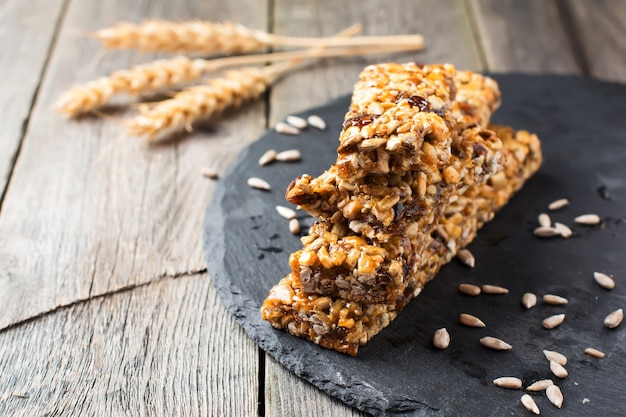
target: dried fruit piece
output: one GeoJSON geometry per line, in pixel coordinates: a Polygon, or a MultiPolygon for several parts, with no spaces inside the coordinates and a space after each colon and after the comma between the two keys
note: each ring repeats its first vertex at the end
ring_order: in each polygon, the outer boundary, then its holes
{"type": "Polygon", "coordinates": [[[476,296],[480,294],[481,293],[481,289],[477,286],[472,284],[462,283],[464,284],[460,284],[458,288],[461,293],[472,296],[476,296]]]}
{"type": "Polygon", "coordinates": [[[598,284],[602,287],[606,289],[613,289],[615,286],[615,281],[609,276],[603,273],[599,272],[594,272],[594,278],[598,284]]]}
{"type": "Polygon", "coordinates": [[[485,323],[477,317],[466,313],[462,313],[459,318],[459,322],[469,327],[486,327],[485,323]]]}
{"type": "Polygon", "coordinates": [[[563,395],[559,387],[555,385],[552,385],[547,387],[546,391],[546,395],[550,402],[558,408],[561,408],[563,403],[563,395]]]}
{"type": "Polygon", "coordinates": [[[562,324],[565,318],[565,314],[558,314],[549,317],[543,320],[542,324],[544,328],[548,329],[552,329],[562,324]]]}
{"type": "Polygon", "coordinates": [[[500,377],[498,378],[493,380],[493,384],[497,386],[509,389],[520,389],[522,386],[522,382],[519,378],[515,377],[500,377]]]}
{"type": "Polygon", "coordinates": [[[606,317],[604,321],[604,325],[608,328],[611,329],[615,328],[620,325],[624,317],[623,309],[619,309],[611,313],[606,317]]]}
{"type": "Polygon", "coordinates": [[[535,294],[531,293],[525,293],[522,298],[522,304],[526,309],[530,309],[534,307],[535,306],[537,302],[537,298],[535,294]]]}
{"type": "Polygon", "coordinates": [[[447,328],[442,328],[435,331],[433,337],[433,345],[438,348],[441,349],[445,349],[449,346],[450,342],[450,336],[446,329],[447,328]]]}
{"type": "Polygon", "coordinates": [[[526,394],[521,397],[521,402],[527,410],[532,412],[537,415],[539,415],[540,411],[537,405],[531,396],[527,394],[526,394]]]}

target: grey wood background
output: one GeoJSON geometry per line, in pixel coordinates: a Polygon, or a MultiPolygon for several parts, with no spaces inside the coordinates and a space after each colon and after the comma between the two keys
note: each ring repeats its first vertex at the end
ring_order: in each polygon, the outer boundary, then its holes
{"type": "Polygon", "coordinates": [[[255,347],[223,307],[206,272],[201,246],[202,216],[215,184],[199,175],[201,167],[212,166],[224,171],[239,151],[270,125],[290,113],[311,107],[348,92],[362,66],[382,60],[448,62],[473,70],[570,73],[626,82],[626,1],[545,0],[390,0],[384,8],[375,0],[331,1],[279,0],[185,1],[5,0],[0,4],[0,311],[0,415],[23,416],[105,415],[128,416],[356,416],[361,414],[293,376],[255,347]],[[285,77],[262,99],[181,141],[155,146],[125,136],[121,125],[92,116],[69,122],[49,109],[52,103],[69,86],[154,57],[129,51],[110,52],[94,59],[101,51],[95,42],[75,35],[78,30],[96,30],[120,20],[137,21],[143,18],[230,20],[277,33],[310,36],[333,34],[356,22],[363,23],[366,34],[423,33],[428,47],[420,53],[324,60],[285,77]]]}

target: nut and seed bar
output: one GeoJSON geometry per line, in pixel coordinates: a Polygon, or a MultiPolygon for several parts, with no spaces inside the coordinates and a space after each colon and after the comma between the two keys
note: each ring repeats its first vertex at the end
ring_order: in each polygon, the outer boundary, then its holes
{"type": "MultiPolygon", "coordinates": [[[[365,344],[391,322],[408,302],[420,292],[422,287],[433,278],[442,266],[453,258],[459,249],[471,242],[482,225],[493,218],[496,211],[509,201],[513,195],[538,169],[541,163],[540,140],[534,135],[524,131],[515,132],[507,127],[493,126],[491,127],[502,140],[505,159],[504,169],[483,184],[474,186],[447,207],[430,239],[426,256],[423,257],[412,281],[417,284],[407,292],[405,298],[394,303],[366,303],[351,301],[338,297],[323,296],[306,292],[294,282],[292,274],[281,280],[270,292],[261,309],[263,319],[268,320],[273,327],[287,330],[295,336],[302,337],[322,346],[355,356],[360,346],[365,344]]],[[[355,241],[355,246],[363,242],[355,241]]]]}
{"type": "Polygon", "coordinates": [[[389,184],[390,178],[381,176],[375,184],[358,184],[358,193],[348,193],[346,199],[338,203],[339,211],[332,218],[318,221],[302,239],[303,249],[292,254],[290,258],[293,281],[305,291],[369,303],[400,303],[416,285],[412,280],[430,240],[430,236],[446,206],[465,192],[468,188],[481,183],[491,175],[495,167],[500,170],[501,149],[502,144],[493,131],[476,127],[464,130],[450,160],[452,169],[457,169],[461,174],[453,182],[444,174],[439,177],[439,182],[432,186],[422,181],[422,173],[408,173],[396,183],[389,184]],[[429,188],[434,190],[431,196],[428,192],[429,188]]]}

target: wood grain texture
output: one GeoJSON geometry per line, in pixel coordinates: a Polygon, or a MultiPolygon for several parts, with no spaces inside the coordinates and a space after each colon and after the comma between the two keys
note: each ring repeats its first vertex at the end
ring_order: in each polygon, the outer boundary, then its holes
{"type": "Polygon", "coordinates": [[[2,129],[0,129],[0,202],[5,191],[9,177],[23,134],[25,123],[29,115],[34,97],[39,85],[41,74],[46,63],[53,38],[65,0],[42,0],[24,1],[14,0],[0,2],[0,92],[0,113],[2,120],[2,129]]]}
{"type": "Polygon", "coordinates": [[[222,305],[207,275],[198,274],[175,279],[167,278],[134,290],[92,300],[0,333],[0,416],[204,416],[255,416],[257,411],[258,367],[258,350],[222,305]]]}
{"type": "Polygon", "coordinates": [[[382,35],[420,33],[425,36],[426,49],[418,52],[370,55],[360,57],[324,60],[291,74],[272,89],[271,100],[270,124],[277,122],[286,115],[322,104],[331,99],[351,92],[361,70],[368,64],[387,61],[402,62],[414,61],[421,62],[449,62],[467,69],[478,69],[482,67],[473,39],[463,2],[455,0],[443,3],[436,0],[390,0],[382,8],[379,2],[355,0],[344,1],[339,4],[331,0],[311,2],[304,0],[276,0],[273,31],[282,34],[309,36],[330,36],[355,23],[362,23],[364,35],[382,35]]]}
{"type": "Polygon", "coordinates": [[[532,0],[521,2],[513,0],[468,0],[468,4],[485,57],[489,71],[541,72],[560,73],[576,73],[580,72],[573,54],[572,47],[564,29],[555,0],[532,0]]]}
{"type": "MultiPolygon", "coordinates": [[[[290,75],[271,90],[270,99],[270,124],[276,123],[286,115],[324,103],[333,98],[350,93],[360,71],[368,64],[386,61],[451,62],[462,68],[481,70],[481,64],[463,1],[443,2],[435,0],[395,0],[387,2],[383,8],[377,1],[345,1],[340,4],[331,0],[325,0],[316,2],[284,0],[277,0],[274,9],[274,33],[309,36],[330,36],[355,23],[363,24],[365,35],[379,35],[420,33],[425,36],[427,48],[423,52],[386,55],[375,55],[357,58],[324,60],[290,75]]],[[[347,416],[363,415],[358,411],[346,406],[293,375],[268,357],[266,361],[265,394],[266,416],[316,416],[320,415],[347,416]]]]}
{"type": "Polygon", "coordinates": [[[581,41],[581,45],[584,50],[584,58],[587,60],[591,76],[616,81],[626,81],[626,3],[620,0],[603,0],[591,2],[578,0],[568,0],[566,4],[570,6],[573,20],[573,27],[581,41]]]}
{"type": "MultiPolygon", "coordinates": [[[[162,277],[203,270],[205,265],[201,247],[201,228],[204,212],[213,190],[213,183],[199,175],[202,167],[213,166],[223,171],[246,144],[257,138],[265,125],[264,102],[249,105],[183,140],[149,147],[143,140],[126,136],[124,126],[114,121],[88,117],[69,121],[49,109],[53,102],[70,86],[150,58],[149,56],[117,51],[108,53],[98,62],[93,60],[100,47],[95,41],[76,36],[76,29],[96,30],[121,19],[137,21],[147,17],[160,17],[174,20],[186,18],[232,19],[236,16],[251,27],[266,28],[266,3],[255,3],[258,13],[240,14],[247,2],[243,0],[227,2],[167,1],[161,0],[129,2],[122,0],[108,2],[80,0],[70,5],[42,87],[0,217],[0,328],[61,306],[119,289],[141,284],[162,277]]],[[[126,115],[121,112],[111,112],[120,119],[126,115]]]]}

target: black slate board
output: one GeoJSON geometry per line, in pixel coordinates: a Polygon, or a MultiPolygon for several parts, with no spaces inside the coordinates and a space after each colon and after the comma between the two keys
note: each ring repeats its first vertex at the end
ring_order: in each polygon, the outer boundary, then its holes
{"type": "Polygon", "coordinates": [[[350,98],[345,97],[302,115],[319,114],[330,126],[325,133],[311,128],[295,138],[269,131],[244,151],[220,181],[205,219],[204,240],[209,272],[225,305],[259,346],[300,377],[350,405],[373,414],[419,416],[480,416],[529,415],[519,402],[522,392],[496,388],[490,381],[499,376],[519,376],[526,386],[535,380],[552,377],[541,349],[555,349],[569,356],[569,377],[558,382],[566,399],[561,411],[550,404],[542,392],[534,396],[544,416],[585,415],[626,415],[626,324],[612,331],[602,325],[607,313],[626,305],[626,86],[575,77],[514,75],[497,75],[505,100],[493,121],[533,131],[541,137],[545,156],[542,169],[482,232],[470,247],[478,262],[472,271],[455,261],[443,268],[437,278],[391,324],[353,357],[333,352],[274,329],[260,318],[259,309],[269,289],[288,273],[288,254],[300,247],[299,240],[287,231],[287,221],[276,214],[274,205],[285,205],[284,191],[291,180],[304,172],[317,175],[335,160],[338,132],[350,98]],[[553,199],[568,197],[572,205],[552,214],[552,219],[570,225],[576,234],[570,239],[539,240],[532,235],[537,216],[553,199]],[[555,293],[569,298],[568,306],[539,305],[527,312],[519,304],[523,292],[555,293]],[[509,295],[469,297],[458,294],[457,285],[462,282],[500,284],[510,289],[509,295]],[[279,151],[297,147],[303,154],[303,161],[258,167],[257,159],[270,147],[279,151]],[[486,335],[498,336],[515,346],[511,352],[494,352],[479,345],[479,338],[486,335]],[[451,347],[442,352],[430,345],[433,330],[446,326],[453,337],[451,347]],[[593,281],[593,271],[615,272],[617,285],[613,292],[602,289],[593,281]],[[461,311],[479,316],[488,326],[484,329],[464,328],[456,322],[461,311]],[[602,226],[588,227],[575,225],[572,218],[583,213],[599,213],[603,219],[602,226]],[[248,188],[245,181],[252,175],[267,179],[274,187],[269,193],[248,188]],[[542,328],[541,319],[565,311],[565,323],[551,332],[542,328]],[[608,353],[601,361],[582,353],[589,345],[608,353]]]}

